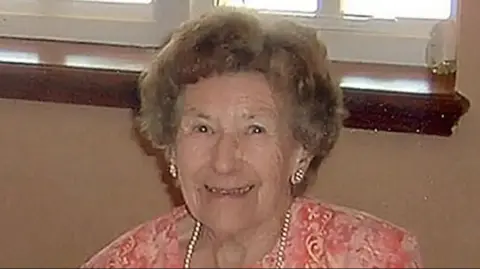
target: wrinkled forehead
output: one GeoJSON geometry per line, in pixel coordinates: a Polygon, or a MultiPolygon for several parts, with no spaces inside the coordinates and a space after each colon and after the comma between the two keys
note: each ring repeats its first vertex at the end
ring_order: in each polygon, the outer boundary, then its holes
{"type": "Polygon", "coordinates": [[[192,110],[204,110],[217,111],[217,113],[223,113],[232,112],[229,110],[236,110],[235,112],[247,115],[253,112],[261,112],[264,114],[272,114],[269,116],[275,116],[279,114],[279,101],[277,95],[263,74],[252,72],[239,72],[235,73],[229,73],[217,75],[203,79],[193,84],[186,85],[184,92],[183,104],[185,113],[192,110]]]}

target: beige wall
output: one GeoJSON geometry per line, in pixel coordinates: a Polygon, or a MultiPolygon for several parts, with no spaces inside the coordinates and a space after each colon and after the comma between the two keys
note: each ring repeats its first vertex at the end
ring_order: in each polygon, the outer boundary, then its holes
{"type": "MultiPolygon", "coordinates": [[[[86,257],[123,231],[138,223],[169,210],[170,204],[159,178],[153,158],[145,156],[132,139],[130,116],[127,110],[52,104],[7,100],[0,100],[0,267],[17,266],[72,267],[80,264],[86,257]]],[[[321,172],[319,182],[310,193],[326,200],[362,209],[405,226],[419,236],[426,265],[430,267],[480,267],[480,235],[480,195],[480,162],[477,158],[480,148],[480,120],[480,111],[476,105],[480,100],[480,74],[480,55],[476,53],[480,44],[480,34],[476,27],[480,5],[479,0],[464,0],[461,19],[459,89],[468,95],[473,106],[452,137],[448,138],[415,135],[345,130],[336,150],[321,172]]]]}

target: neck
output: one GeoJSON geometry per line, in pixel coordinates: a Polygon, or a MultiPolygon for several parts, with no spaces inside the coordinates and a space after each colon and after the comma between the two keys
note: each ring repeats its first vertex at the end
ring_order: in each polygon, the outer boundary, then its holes
{"type": "Polygon", "coordinates": [[[253,229],[246,229],[234,235],[222,234],[218,234],[211,230],[205,227],[199,241],[198,247],[208,249],[212,254],[219,268],[243,267],[253,263],[259,259],[275,246],[279,236],[283,222],[281,218],[276,218],[264,223],[253,229]]]}
{"type": "Polygon", "coordinates": [[[234,234],[216,231],[206,226],[202,226],[202,231],[197,245],[197,249],[203,249],[205,253],[211,253],[211,257],[218,268],[224,268],[243,267],[251,265],[259,260],[274,248],[280,238],[280,234],[285,220],[285,213],[290,209],[291,200],[286,205],[282,206],[274,216],[266,221],[240,231],[236,231],[234,234]]]}

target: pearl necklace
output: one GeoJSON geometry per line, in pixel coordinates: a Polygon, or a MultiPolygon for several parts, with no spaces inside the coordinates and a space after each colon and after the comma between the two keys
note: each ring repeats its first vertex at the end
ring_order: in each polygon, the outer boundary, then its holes
{"type": "MultiPolygon", "coordinates": [[[[291,216],[290,210],[288,210],[285,215],[283,225],[281,231],[279,243],[276,260],[275,268],[283,268],[285,260],[285,254],[286,242],[288,234],[291,216]]],[[[192,234],[191,238],[188,244],[186,253],[184,261],[184,268],[190,268],[190,264],[193,256],[194,249],[198,241],[202,225],[200,222],[196,221],[192,234]]]]}

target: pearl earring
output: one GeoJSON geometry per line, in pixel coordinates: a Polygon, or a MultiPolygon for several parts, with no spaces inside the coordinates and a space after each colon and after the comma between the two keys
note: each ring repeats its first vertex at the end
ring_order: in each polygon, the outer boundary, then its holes
{"type": "Polygon", "coordinates": [[[305,173],[302,169],[298,169],[291,178],[291,184],[294,185],[301,183],[303,181],[305,174],[305,173]]]}
{"type": "Polygon", "coordinates": [[[177,174],[177,170],[176,166],[172,163],[170,163],[169,166],[169,172],[172,177],[172,178],[176,179],[178,175],[177,174]]]}

